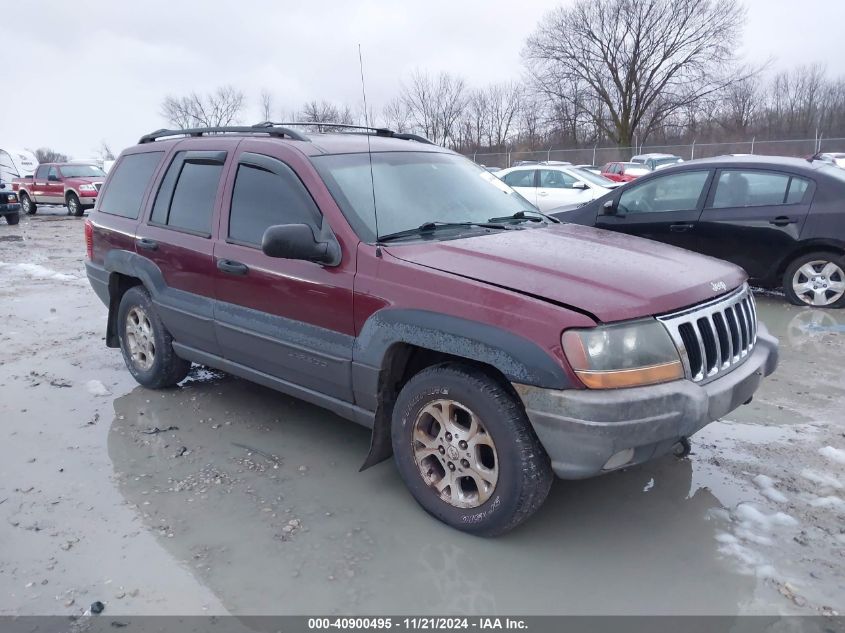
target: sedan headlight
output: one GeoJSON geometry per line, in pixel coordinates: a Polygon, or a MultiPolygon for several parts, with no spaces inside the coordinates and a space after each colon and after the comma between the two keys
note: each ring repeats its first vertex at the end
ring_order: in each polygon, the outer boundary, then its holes
{"type": "Polygon", "coordinates": [[[96,191],[96,187],[94,185],[90,184],[83,184],[79,186],[80,191],[96,191]]]}
{"type": "Polygon", "coordinates": [[[562,344],[565,355],[576,374],[587,387],[593,389],[607,389],[640,386],[661,383],[683,378],[684,372],[678,351],[664,327],[653,319],[645,320],[585,329],[573,329],[565,331],[562,336],[562,344]]]}

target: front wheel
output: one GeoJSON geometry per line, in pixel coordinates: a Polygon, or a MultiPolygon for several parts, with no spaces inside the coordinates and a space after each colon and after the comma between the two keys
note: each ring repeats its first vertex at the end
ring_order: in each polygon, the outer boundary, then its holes
{"type": "Polygon", "coordinates": [[[81,217],[84,212],[84,208],[82,207],[78,197],[74,193],[70,193],[67,197],[66,204],[67,204],[68,214],[71,214],[77,217],[81,217]]]}
{"type": "Polygon", "coordinates": [[[845,304],[845,258],[832,252],[814,252],[796,258],[786,269],[783,279],[783,290],[788,300],[795,305],[817,307],[840,308],[845,304]]]}
{"type": "Polygon", "coordinates": [[[156,389],[174,386],[186,377],[190,368],[190,362],[179,357],[175,353],[172,346],[173,339],[158,315],[147,291],[141,286],[134,286],[125,292],[121,300],[118,311],[119,343],[127,367],[137,382],[146,387],[156,389]]]}
{"type": "Polygon", "coordinates": [[[454,528],[478,535],[493,536],[505,533],[528,519],[542,504],[549,492],[553,477],[548,456],[536,436],[519,401],[491,373],[468,365],[453,363],[429,367],[412,377],[399,393],[392,420],[392,441],[395,460],[402,479],[419,504],[433,516],[454,528]]]}
{"type": "Polygon", "coordinates": [[[25,193],[20,193],[20,201],[21,207],[25,214],[32,215],[36,213],[37,209],[35,202],[25,193]]]}
{"type": "Polygon", "coordinates": [[[6,220],[9,225],[14,225],[18,224],[20,220],[20,216],[19,213],[13,213],[15,214],[10,214],[5,216],[6,220]]]}

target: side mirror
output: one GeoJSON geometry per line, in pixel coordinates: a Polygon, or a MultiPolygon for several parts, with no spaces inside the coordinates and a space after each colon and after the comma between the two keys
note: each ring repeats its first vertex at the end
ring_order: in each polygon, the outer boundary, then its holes
{"type": "Polygon", "coordinates": [[[310,261],[318,263],[333,265],[338,264],[340,257],[340,252],[337,243],[333,241],[318,241],[315,237],[312,228],[305,224],[286,224],[269,226],[263,235],[261,248],[263,253],[270,257],[310,261]]]}
{"type": "Polygon", "coordinates": [[[617,215],[617,208],[615,200],[611,198],[603,203],[602,208],[602,215],[617,215]]]}
{"type": "Polygon", "coordinates": [[[583,190],[584,190],[588,189],[588,184],[582,181],[577,181],[572,185],[572,189],[583,190]]]}

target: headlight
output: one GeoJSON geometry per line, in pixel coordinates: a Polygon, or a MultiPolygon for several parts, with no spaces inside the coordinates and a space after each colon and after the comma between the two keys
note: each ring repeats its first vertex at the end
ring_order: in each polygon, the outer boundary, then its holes
{"type": "Polygon", "coordinates": [[[603,389],[639,386],[666,382],[684,377],[683,367],[677,350],[668,333],[661,324],[652,319],[586,329],[573,329],[565,331],[562,336],[563,350],[575,373],[588,388],[603,389]]]}
{"type": "Polygon", "coordinates": [[[79,186],[80,191],[96,191],[96,187],[94,185],[90,184],[83,184],[79,186]]]}
{"type": "Polygon", "coordinates": [[[16,194],[8,194],[7,197],[7,201],[11,203],[16,202],[17,200],[16,194]]]}

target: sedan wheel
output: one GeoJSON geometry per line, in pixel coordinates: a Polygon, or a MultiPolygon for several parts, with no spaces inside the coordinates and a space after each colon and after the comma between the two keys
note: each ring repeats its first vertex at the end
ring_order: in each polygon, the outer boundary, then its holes
{"type": "Polygon", "coordinates": [[[819,259],[804,263],[794,273],[792,277],[792,289],[796,296],[808,305],[820,307],[831,306],[840,300],[845,294],[845,272],[837,262],[819,259]]]}

